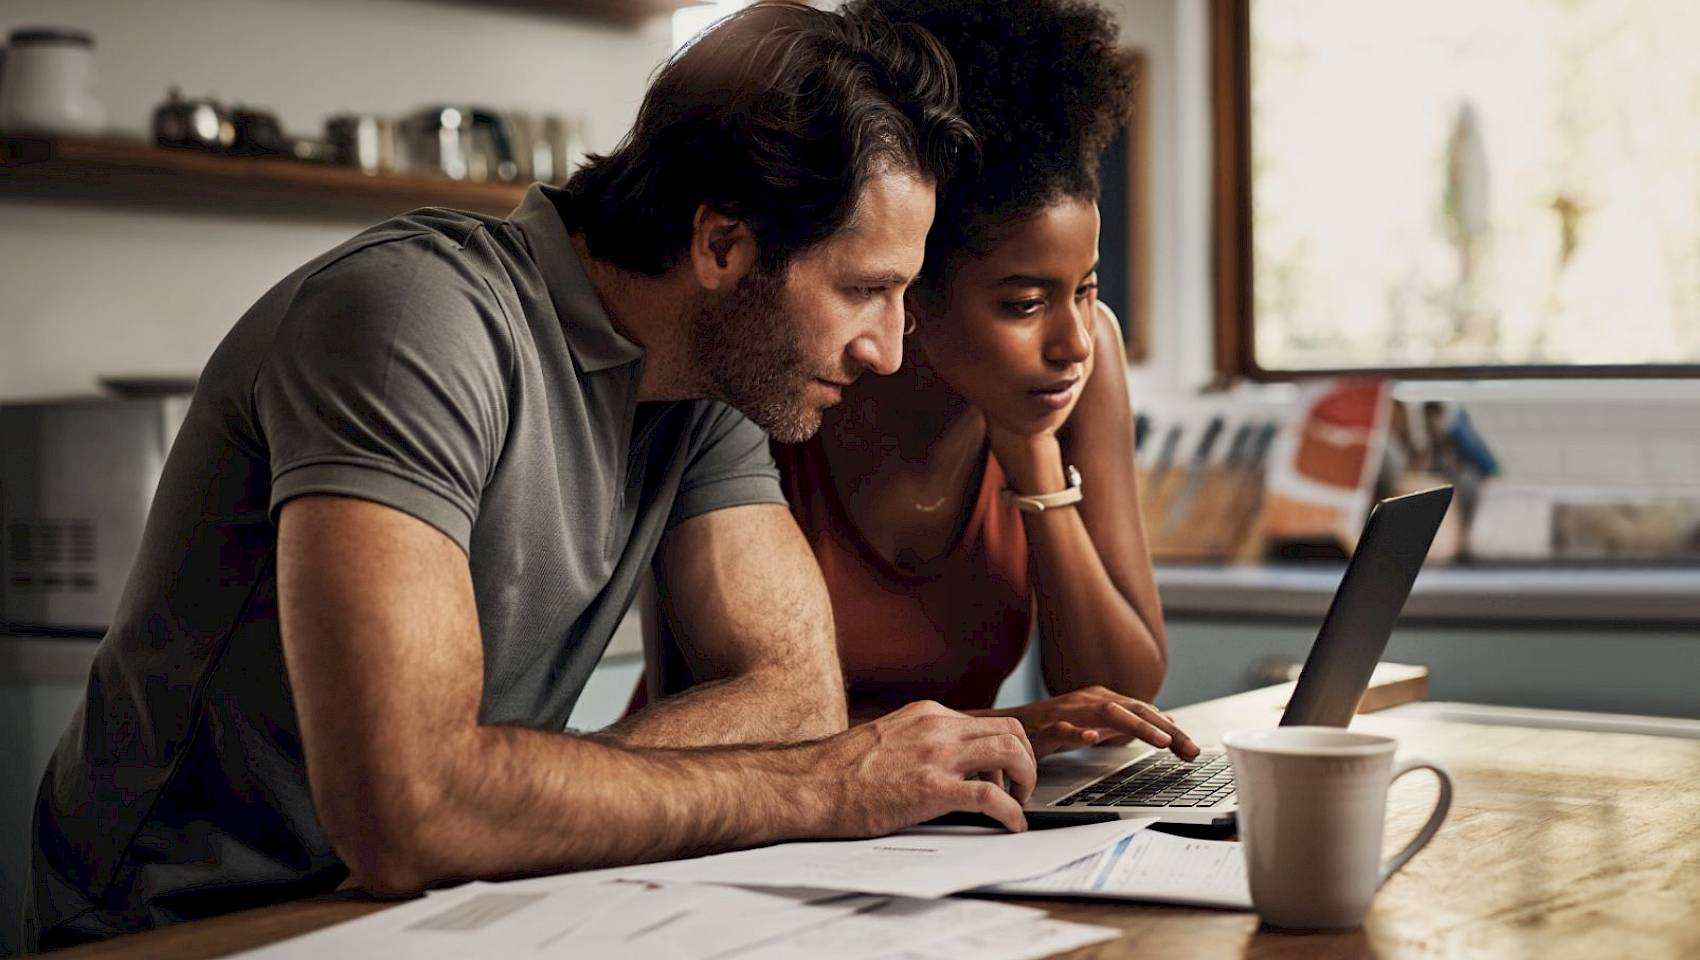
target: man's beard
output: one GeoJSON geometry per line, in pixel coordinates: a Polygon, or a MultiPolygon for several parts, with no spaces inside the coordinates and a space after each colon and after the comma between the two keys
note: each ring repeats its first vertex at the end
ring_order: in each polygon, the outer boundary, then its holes
{"type": "Polygon", "coordinates": [[[806,403],[806,389],[817,375],[801,343],[788,307],[783,274],[756,267],[725,295],[708,295],[694,313],[691,332],[694,359],[701,364],[709,396],[733,406],[775,439],[788,444],[810,439],[820,426],[821,413],[806,403]]]}

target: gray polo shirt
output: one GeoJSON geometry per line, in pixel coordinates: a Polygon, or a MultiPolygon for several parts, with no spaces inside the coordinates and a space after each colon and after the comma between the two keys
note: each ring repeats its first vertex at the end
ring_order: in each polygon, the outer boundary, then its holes
{"type": "Polygon", "coordinates": [[[469,556],[484,650],[482,721],[560,731],[668,528],[687,518],[734,505],[784,502],[763,433],[736,412],[716,402],[638,403],[642,350],[615,332],[590,285],[548,192],[535,187],[508,221],[430,208],[380,224],[306,265],[265,294],[236,325],[208,363],[169,459],[114,625],[99,647],[83,705],[57,747],[38,796],[29,941],[68,942],[330,891],[347,876],[314,815],[279,635],[275,573],[276,519],[284,502],[302,494],[336,494],[376,501],[416,517],[450,536],[469,556]]]}

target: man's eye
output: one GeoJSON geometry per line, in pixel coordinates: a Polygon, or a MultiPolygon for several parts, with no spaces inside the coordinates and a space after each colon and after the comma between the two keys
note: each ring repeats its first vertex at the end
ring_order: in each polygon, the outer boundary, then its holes
{"type": "Polygon", "coordinates": [[[865,286],[852,288],[854,293],[863,299],[872,300],[883,296],[887,291],[889,287],[883,286],[865,286]]]}

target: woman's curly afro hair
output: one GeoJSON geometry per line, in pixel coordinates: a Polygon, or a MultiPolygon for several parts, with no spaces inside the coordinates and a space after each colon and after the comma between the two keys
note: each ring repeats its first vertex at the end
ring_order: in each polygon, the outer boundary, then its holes
{"type": "Polygon", "coordinates": [[[940,190],[933,230],[928,241],[927,273],[937,276],[959,250],[977,250],[990,230],[1067,199],[1097,199],[1099,157],[1126,118],[1135,81],[1133,61],[1119,46],[1111,15],[1090,0],[854,0],[843,9],[851,17],[869,11],[901,23],[917,24],[933,34],[952,57],[958,74],[962,114],[978,135],[982,160],[978,168],[962,170],[940,190]]]}

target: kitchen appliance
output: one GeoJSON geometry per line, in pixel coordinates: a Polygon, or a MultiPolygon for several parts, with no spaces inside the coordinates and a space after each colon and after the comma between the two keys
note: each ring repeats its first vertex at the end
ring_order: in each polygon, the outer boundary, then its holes
{"type": "Polygon", "coordinates": [[[0,86],[0,130],[8,134],[97,134],[105,127],[105,111],[95,92],[94,38],[87,32],[69,28],[37,27],[14,30],[10,33],[0,86]]]}
{"type": "Polygon", "coordinates": [[[0,560],[0,620],[8,629],[98,635],[109,627],[142,537],[144,525],[167,453],[186,412],[189,396],[179,394],[155,397],[0,403],[0,560]]]}

